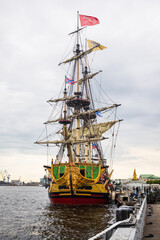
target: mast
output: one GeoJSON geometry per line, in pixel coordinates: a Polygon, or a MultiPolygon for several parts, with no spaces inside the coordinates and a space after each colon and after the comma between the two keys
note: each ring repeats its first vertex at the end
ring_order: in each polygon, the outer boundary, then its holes
{"type": "MultiPolygon", "coordinates": [[[[63,114],[64,112],[64,118],[63,118],[58,122],[61,124],[63,124],[64,134],[64,138],[65,142],[66,142],[69,136],[67,125],[68,124],[72,123],[71,122],[71,121],[67,119],[67,115],[65,114],[67,114],[66,103],[67,94],[66,85],[66,80],[65,78],[65,82],[64,97],[65,101],[64,102],[64,109],[63,114]]],[[[73,165],[74,164],[74,160],[72,148],[70,143],[65,144],[67,145],[68,156],[69,158],[69,163],[73,165]]]]}
{"type": "MultiPolygon", "coordinates": [[[[79,28],[79,11],[77,11],[77,45],[76,50],[77,56],[80,52],[79,45],[79,30],[78,32],[79,28]]],[[[79,99],[79,59],[77,59],[77,95],[79,99]]],[[[80,117],[78,116],[77,119],[77,138],[79,141],[80,137],[80,117]]],[[[80,156],[80,144],[77,144],[76,149],[76,162],[79,162],[80,156]]],[[[80,113],[80,109],[78,107],[77,113],[78,111],[78,114],[80,113]]]]}
{"type": "MultiPolygon", "coordinates": [[[[91,162],[91,144],[89,143],[85,143],[85,161],[88,162],[88,161],[91,162]]],[[[85,55],[85,67],[84,76],[86,77],[88,75],[87,66],[87,55],[85,55]]],[[[88,98],[87,87],[87,79],[85,82],[85,96],[86,100],[88,98]]],[[[87,49],[87,42],[85,38],[85,52],[87,49]]]]}

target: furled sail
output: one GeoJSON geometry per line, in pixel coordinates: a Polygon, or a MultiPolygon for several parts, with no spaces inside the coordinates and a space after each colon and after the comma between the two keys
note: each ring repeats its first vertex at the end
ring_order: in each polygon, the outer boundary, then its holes
{"type": "Polygon", "coordinates": [[[106,139],[108,138],[100,137],[99,138],[81,139],[74,141],[76,140],[69,140],[71,139],[67,140],[63,140],[47,141],[38,141],[34,143],[38,144],[59,144],[63,143],[68,144],[79,144],[89,142],[101,141],[106,139]]]}
{"type": "Polygon", "coordinates": [[[73,115],[72,114],[72,118],[78,118],[76,117],[82,116],[88,114],[96,113],[96,112],[108,110],[119,106],[122,104],[113,104],[112,106],[100,108],[96,109],[83,112],[73,115]]]}
{"type": "MultiPolygon", "coordinates": [[[[86,75],[83,79],[82,77],[79,81],[80,86],[82,83],[83,82],[87,80],[91,79],[96,75],[101,72],[103,71],[101,70],[97,72],[89,75],[86,75]]],[[[76,82],[75,81],[75,83],[76,83],[76,82]]]]}
{"type": "Polygon", "coordinates": [[[80,53],[79,54],[74,56],[71,58],[66,60],[66,61],[59,63],[59,65],[71,62],[72,61],[79,59],[92,52],[98,45],[98,43],[96,46],[92,47],[92,48],[80,53]]]}
{"type": "Polygon", "coordinates": [[[84,29],[85,28],[87,28],[85,27],[87,26],[83,27],[76,30],[68,34],[69,35],[75,34],[76,33],[84,29]]]}
{"type": "MultiPolygon", "coordinates": [[[[103,111],[108,110],[119,106],[122,104],[113,104],[112,106],[100,108],[88,111],[86,111],[76,114],[68,116],[66,117],[70,119],[75,118],[82,116],[85,116],[86,114],[89,115],[93,113],[100,112],[98,111],[103,111]]],[[[47,124],[57,122],[61,120],[61,118],[60,118],[53,120],[49,120],[43,124],[47,124]]]]}
{"type": "Polygon", "coordinates": [[[56,102],[63,101],[75,98],[75,96],[70,96],[72,97],[66,97],[55,99],[51,99],[46,102],[56,102]]]}

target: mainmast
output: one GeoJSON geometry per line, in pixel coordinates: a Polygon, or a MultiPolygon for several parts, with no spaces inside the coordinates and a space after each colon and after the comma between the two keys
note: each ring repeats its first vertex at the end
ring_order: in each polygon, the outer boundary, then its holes
{"type": "MultiPolygon", "coordinates": [[[[79,11],[77,11],[77,39],[76,54],[78,55],[80,53],[79,36],[79,11]]],[[[79,59],[77,59],[77,96],[79,99],[79,59]]],[[[77,138],[79,141],[80,137],[80,118],[78,115],[77,120],[77,138]]],[[[79,162],[80,156],[80,144],[77,144],[76,151],[76,162],[79,162]]],[[[80,113],[80,109],[78,108],[77,112],[78,114],[80,113]]]]}
{"type": "MultiPolygon", "coordinates": [[[[88,161],[91,162],[91,143],[85,143],[85,161],[88,162],[88,161]]],[[[84,77],[87,77],[88,73],[87,64],[87,55],[85,55],[85,64],[84,77]]],[[[88,98],[87,85],[87,79],[85,82],[85,96],[86,100],[88,98]]],[[[87,49],[87,40],[85,40],[85,52],[87,49]]]]}

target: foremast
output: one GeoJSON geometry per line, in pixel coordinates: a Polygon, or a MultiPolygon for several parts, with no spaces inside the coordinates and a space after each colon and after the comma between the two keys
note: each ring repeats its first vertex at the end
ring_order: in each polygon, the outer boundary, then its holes
{"type": "MultiPolygon", "coordinates": [[[[60,123],[63,124],[65,143],[69,137],[68,128],[67,129],[67,124],[72,123],[70,122],[72,121],[68,120],[67,119],[66,113],[67,115],[66,106],[66,101],[65,99],[64,105],[64,119],[62,119],[60,123]]],[[[65,144],[67,145],[68,156],[69,158],[69,162],[72,166],[74,163],[74,158],[72,148],[70,143],[65,144]]],[[[66,87],[66,82],[65,82],[64,97],[65,98],[66,98],[67,94],[66,87]]]]}

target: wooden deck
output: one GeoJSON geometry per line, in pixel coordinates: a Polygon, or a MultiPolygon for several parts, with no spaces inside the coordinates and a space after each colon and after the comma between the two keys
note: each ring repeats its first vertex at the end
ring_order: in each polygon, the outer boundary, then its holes
{"type": "Polygon", "coordinates": [[[160,240],[160,203],[158,204],[148,204],[147,208],[147,212],[145,224],[144,228],[143,237],[142,239],[144,240],[145,239],[160,240]]]}

